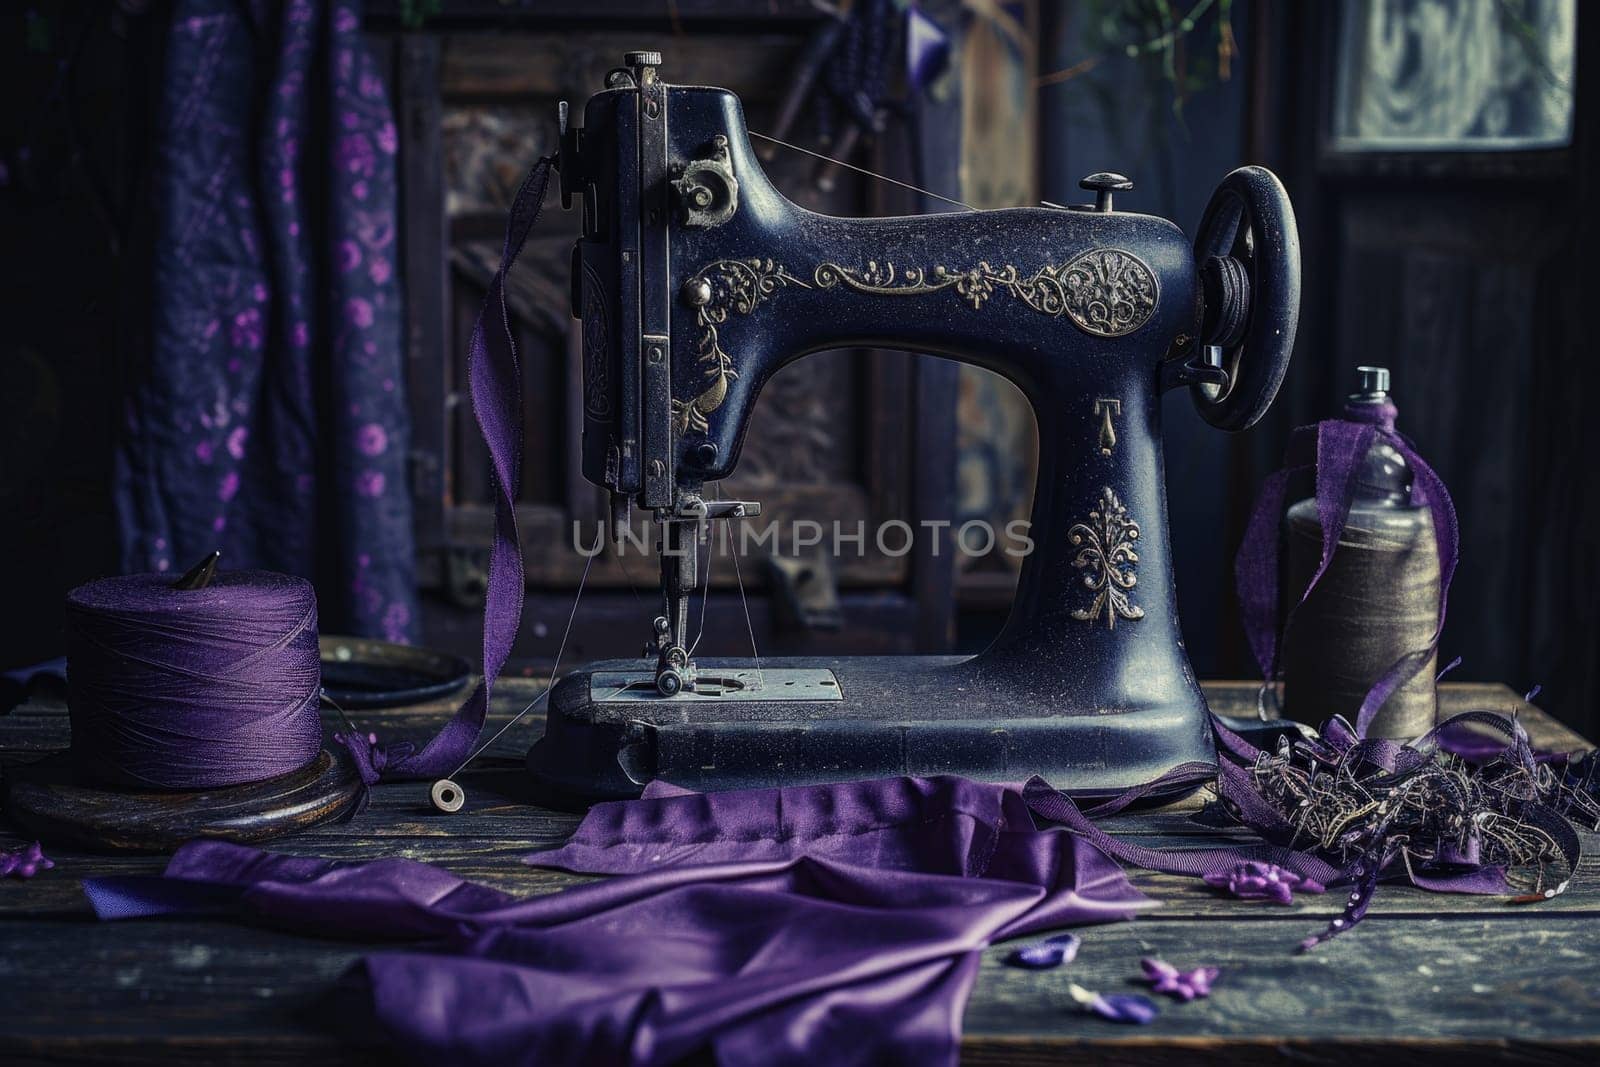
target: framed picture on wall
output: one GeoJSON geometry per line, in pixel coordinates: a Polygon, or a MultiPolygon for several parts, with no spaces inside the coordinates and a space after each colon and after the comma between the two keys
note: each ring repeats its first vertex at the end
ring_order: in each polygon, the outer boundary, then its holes
{"type": "Polygon", "coordinates": [[[1359,0],[1341,5],[1334,48],[1334,91],[1329,148],[1336,152],[1501,152],[1563,148],[1572,138],[1577,0],[1359,0]]]}

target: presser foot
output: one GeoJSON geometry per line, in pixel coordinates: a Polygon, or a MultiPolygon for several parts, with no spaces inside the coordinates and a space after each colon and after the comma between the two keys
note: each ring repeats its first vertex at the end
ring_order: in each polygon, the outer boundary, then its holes
{"type": "MultiPolygon", "coordinates": [[[[667,616],[659,616],[654,620],[655,642],[645,648],[645,658],[655,654],[657,661],[653,684],[661,697],[672,697],[685,690],[692,691],[697,683],[697,671],[687,649],[680,643],[684,636],[675,636],[672,619],[667,616]]],[[[680,606],[686,608],[687,600],[680,600],[680,606]]]]}
{"type": "Polygon", "coordinates": [[[691,656],[689,630],[689,601],[699,582],[699,548],[707,542],[711,522],[718,519],[731,520],[760,514],[761,504],[754,501],[707,501],[693,493],[684,493],[675,507],[656,512],[662,532],[657,548],[660,556],[661,587],[666,612],[653,621],[653,638],[643,654],[657,658],[653,685],[662,698],[696,690],[699,673],[691,656]]]}

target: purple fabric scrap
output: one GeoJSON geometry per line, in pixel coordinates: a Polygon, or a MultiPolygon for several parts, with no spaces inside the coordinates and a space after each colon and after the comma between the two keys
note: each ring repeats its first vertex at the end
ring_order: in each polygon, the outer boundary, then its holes
{"type": "Polygon", "coordinates": [[[950,37],[939,23],[915,6],[907,9],[905,27],[905,66],[908,81],[918,92],[927,90],[948,67],[951,47],[950,37]]]}
{"type": "Polygon", "coordinates": [[[948,778],[901,779],[699,796],[658,789],[648,799],[595,806],[566,847],[530,857],[531,863],[623,877],[522,900],[417,862],[391,859],[351,865],[271,854],[217,841],[193,841],[180,849],[161,878],[89,879],[84,887],[98,915],[108,919],[164,914],[220,914],[322,936],[434,942],[431,950],[370,955],[356,967],[376,1032],[419,1058],[455,1063],[623,1062],[659,1065],[706,1053],[720,1064],[955,1064],[962,1012],[985,947],[993,941],[1069,925],[1127,919],[1154,904],[1094,845],[1060,829],[1038,830],[1018,788],[948,778]]]}

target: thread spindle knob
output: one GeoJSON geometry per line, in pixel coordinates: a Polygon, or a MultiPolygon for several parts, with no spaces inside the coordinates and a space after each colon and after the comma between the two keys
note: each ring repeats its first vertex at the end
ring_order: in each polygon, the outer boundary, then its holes
{"type": "Polygon", "coordinates": [[[465,794],[461,787],[451,779],[441,779],[434,782],[430,791],[430,802],[437,811],[448,814],[456,813],[464,806],[465,794]]]}

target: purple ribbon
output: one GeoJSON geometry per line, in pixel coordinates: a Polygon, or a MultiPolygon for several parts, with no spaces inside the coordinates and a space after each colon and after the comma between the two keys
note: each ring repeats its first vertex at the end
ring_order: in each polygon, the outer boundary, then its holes
{"type": "MultiPolygon", "coordinates": [[[[1217,794],[1236,821],[1263,836],[1266,844],[1196,849],[1151,848],[1101,830],[1092,818],[1117,812],[1152,789],[1143,785],[1086,811],[1040,778],[1032,778],[1022,789],[1027,806],[1037,817],[1061,824],[1112,858],[1150,870],[1204,878],[1209,884],[1233,886],[1241,876],[1256,877],[1265,872],[1306,892],[1320,892],[1332,884],[1353,887],[1346,907],[1322,932],[1301,942],[1302,951],[1347,931],[1362,920],[1381,881],[1402,879],[1429,891],[1486,895],[1510,892],[1505,868],[1482,860],[1479,838],[1471,834],[1459,842],[1440,840],[1438,854],[1425,865],[1403,862],[1397,842],[1385,842],[1373,854],[1357,856],[1340,867],[1312,850],[1294,848],[1298,829],[1258,791],[1250,771],[1267,755],[1214,716],[1212,722],[1219,749],[1217,794]]],[[[1318,761],[1343,768],[1378,782],[1418,770],[1448,738],[1471,726],[1488,727],[1506,739],[1503,758],[1520,767],[1528,782],[1538,780],[1538,758],[1520,724],[1501,715],[1482,711],[1458,714],[1410,743],[1364,738],[1342,718],[1325,723],[1320,739],[1307,742],[1318,761]]],[[[1520,797],[1518,818],[1542,832],[1555,846],[1568,870],[1575,871],[1581,858],[1581,843],[1570,825],[1545,799],[1533,793],[1520,797]]],[[[1185,764],[1165,774],[1159,782],[1176,784],[1207,776],[1205,764],[1185,764]]]]}
{"type": "MultiPolygon", "coordinates": [[[[1241,862],[1272,863],[1305,879],[1325,885],[1342,879],[1344,872],[1309,853],[1274,844],[1177,850],[1153,848],[1105,832],[1088,817],[1067,794],[1058,791],[1038,776],[1027,781],[1023,793],[1029,808],[1038,817],[1060,824],[1085,839],[1107,855],[1140,868],[1195,877],[1224,876],[1241,862]]],[[[1228,772],[1233,770],[1247,779],[1247,773],[1223,761],[1222,793],[1247,805],[1259,806],[1271,815],[1258,823],[1247,818],[1243,821],[1264,835],[1282,821],[1251,789],[1230,787],[1228,772]]]]}
{"type": "Polygon", "coordinates": [[[1433,522],[1440,565],[1440,601],[1435,631],[1425,646],[1404,654],[1375,682],[1361,703],[1355,721],[1356,733],[1364,738],[1377,712],[1393,694],[1427,664],[1439,642],[1445,620],[1448,591],[1457,564],[1459,528],[1455,509],[1445,484],[1407,438],[1394,429],[1396,408],[1388,402],[1346,405],[1345,418],[1327,420],[1293,431],[1283,467],[1265,479],[1236,560],[1237,587],[1247,637],[1264,678],[1269,685],[1279,677],[1280,637],[1326,572],[1348,521],[1362,461],[1380,437],[1404,457],[1414,473],[1413,498],[1428,507],[1433,522]],[[1278,618],[1280,529],[1290,477],[1308,469],[1315,469],[1315,495],[1323,545],[1318,568],[1279,629],[1278,618]]]}
{"type": "Polygon", "coordinates": [[[514,500],[522,459],[522,374],[504,283],[541,213],[554,160],[545,156],[535,163],[517,192],[510,212],[500,266],[491,282],[473,331],[469,353],[469,381],[474,413],[491,459],[495,509],[494,533],[484,602],[483,679],[454,717],[420,749],[408,741],[382,746],[371,736],[340,735],[365,781],[430,779],[454,773],[467,758],[481,734],[493,688],[512,650],[522,614],[525,582],[514,500]]]}

